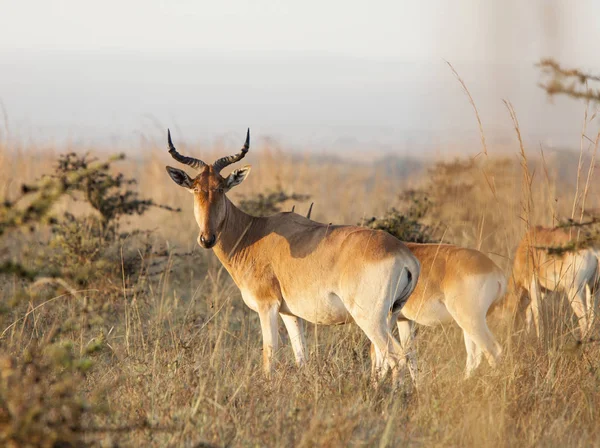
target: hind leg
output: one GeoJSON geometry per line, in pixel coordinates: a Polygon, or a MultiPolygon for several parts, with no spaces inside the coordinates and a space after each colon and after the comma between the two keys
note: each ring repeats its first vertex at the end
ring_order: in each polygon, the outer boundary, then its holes
{"type": "Polygon", "coordinates": [[[467,362],[469,362],[469,351],[472,347],[471,344],[475,344],[475,350],[472,350],[471,363],[475,368],[478,364],[477,357],[482,355],[477,355],[477,351],[483,352],[490,366],[494,368],[496,367],[500,358],[502,351],[501,347],[492,334],[487,325],[486,318],[487,309],[477,309],[474,307],[463,307],[459,309],[448,307],[448,310],[457,323],[461,328],[465,337],[465,343],[467,350],[467,362]]]}
{"type": "MultiPolygon", "coordinates": [[[[391,322],[397,321],[400,343],[408,361],[409,372],[414,383],[416,384],[417,380],[417,365],[416,354],[411,348],[412,342],[414,338],[415,331],[414,326],[414,322],[403,319],[398,320],[396,316],[392,316],[391,322]]],[[[372,380],[376,385],[376,381],[378,373],[382,378],[386,374],[390,367],[383,355],[372,342],[370,347],[371,369],[371,376],[372,380]]]]}
{"type": "Polygon", "coordinates": [[[589,284],[586,284],[585,291],[586,305],[588,316],[588,330],[591,328],[595,319],[595,297],[589,284]]]}
{"type": "MultiPolygon", "coordinates": [[[[401,345],[393,335],[391,329],[391,324],[395,323],[403,303],[411,292],[414,285],[407,274],[406,260],[399,258],[391,258],[379,262],[373,267],[366,267],[365,273],[359,279],[355,276],[349,278],[345,286],[346,291],[341,300],[354,321],[361,329],[375,347],[376,358],[380,358],[377,363],[379,380],[383,378],[388,366],[392,371],[392,378],[395,386],[398,382],[399,373],[406,365],[405,353],[401,345]]],[[[418,263],[415,259],[415,265],[418,269],[418,263]]]]}
{"type": "Polygon", "coordinates": [[[482,361],[483,353],[474,342],[466,331],[463,331],[464,341],[467,354],[465,373],[465,379],[470,378],[473,374],[482,361]]]}
{"type": "Polygon", "coordinates": [[[471,339],[477,346],[478,350],[482,350],[489,364],[492,368],[496,368],[500,359],[502,353],[502,349],[499,343],[495,339],[488,327],[485,321],[474,326],[468,330],[463,330],[468,332],[471,339]]]}
{"type": "Polygon", "coordinates": [[[586,287],[581,287],[576,291],[574,295],[569,294],[569,298],[573,297],[570,302],[572,309],[578,320],[580,331],[582,340],[587,334],[589,327],[588,318],[588,314],[586,308],[586,287]]]}
{"type": "Polygon", "coordinates": [[[402,319],[397,321],[400,343],[407,357],[408,361],[409,372],[414,383],[417,384],[417,377],[418,373],[416,353],[413,344],[415,333],[415,325],[413,321],[402,319]]]}
{"type": "Polygon", "coordinates": [[[373,387],[377,388],[380,379],[384,377],[389,369],[389,365],[384,361],[384,356],[382,352],[371,342],[370,346],[371,368],[371,382],[373,387]]]}
{"type": "Polygon", "coordinates": [[[373,343],[371,343],[370,345],[370,349],[371,371],[371,379],[372,383],[376,384],[376,378],[378,367],[377,360],[377,356],[375,347],[373,343]]]}
{"type": "Polygon", "coordinates": [[[599,298],[600,292],[600,288],[595,285],[592,287],[588,287],[586,294],[587,294],[588,306],[589,322],[590,330],[594,323],[597,310],[600,305],[599,298]]]}
{"type": "Polygon", "coordinates": [[[393,336],[388,325],[387,316],[383,314],[380,318],[373,321],[361,318],[361,316],[353,317],[358,326],[364,331],[366,335],[374,346],[374,350],[376,360],[373,366],[372,362],[372,373],[377,376],[381,381],[390,367],[392,371],[393,381],[395,385],[399,383],[399,372],[403,369],[406,364],[404,352],[401,345],[393,336]]]}

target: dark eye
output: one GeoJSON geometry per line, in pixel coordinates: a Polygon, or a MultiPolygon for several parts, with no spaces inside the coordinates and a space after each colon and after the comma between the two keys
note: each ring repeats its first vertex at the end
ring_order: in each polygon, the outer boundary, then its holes
{"type": "Polygon", "coordinates": [[[218,188],[217,191],[219,193],[223,193],[224,191],[224,189],[222,188],[218,188]]]}

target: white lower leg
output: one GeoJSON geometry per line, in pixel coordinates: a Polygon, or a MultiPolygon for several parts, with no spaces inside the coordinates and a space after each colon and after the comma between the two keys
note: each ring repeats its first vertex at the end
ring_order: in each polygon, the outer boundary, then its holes
{"type": "Polygon", "coordinates": [[[585,291],[586,304],[588,320],[588,331],[590,330],[593,324],[595,317],[595,298],[593,293],[589,284],[586,284],[585,291]]]}
{"type": "Polygon", "coordinates": [[[467,333],[463,330],[464,341],[467,354],[465,374],[465,378],[468,378],[472,376],[476,368],[480,365],[482,357],[482,352],[477,347],[475,343],[467,333]]]}
{"type": "Polygon", "coordinates": [[[399,320],[397,324],[399,335],[400,344],[407,357],[408,361],[409,372],[414,383],[417,384],[418,374],[418,370],[416,352],[413,346],[413,343],[415,332],[414,322],[403,320],[399,320]]]}
{"type": "Polygon", "coordinates": [[[584,291],[580,290],[574,296],[571,302],[571,306],[575,315],[577,317],[581,335],[582,339],[586,337],[589,327],[587,310],[586,309],[586,300],[584,296],[584,291]]]}

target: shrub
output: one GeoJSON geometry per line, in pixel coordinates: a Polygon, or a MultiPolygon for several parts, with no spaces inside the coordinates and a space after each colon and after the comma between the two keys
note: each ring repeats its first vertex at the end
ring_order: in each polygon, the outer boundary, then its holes
{"type": "Polygon", "coordinates": [[[88,163],[84,166],[67,171],[60,169],[60,163],[55,175],[47,177],[34,184],[24,184],[21,189],[22,194],[14,200],[5,199],[0,206],[0,237],[9,230],[19,228],[38,223],[46,223],[52,207],[63,195],[72,190],[78,188],[85,179],[97,176],[99,172],[107,172],[113,161],[122,159],[125,157],[121,155],[112,158],[103,163],[88,163]],[[21,208],[20,204],[28,200],[29,204],[21,208]]]}
{"type": "MultiPolygon", "coordinates": [[[[107,172],[112,162],[124,158],[120,155],[111,158],[107,161],[102,163],[96,162],[68,171],[58,169],[55,175],[49,176],[34,184],[23,184],[21,190],[21,195],[13,200],[5,199],[0,205],[0,237],[5,236],[7,232],[27,228],[33,229],[36,224],[46,224],[56,222],[50,213],[53,206],[61,197],[73,189],[78,188],[85,179],[94,176],[99,172],[103,171],[107,172]]],[[[26,268],[20,263],[13,261],[5,261],[0,264],[0,273],[11,274],[31,280],[38,274],[34,271],[26,268]]]]}
{"type": "Polygon", "coordinates": [[[127,215],[143,215],[150,207],[157,207],[173,211],[181,211],[165,205],[160,205],[149,199],[140,199],[138,193],[130,187],[136,184],[136,179],[126,178],[123,173],[112,174],[109,170],[109,165],[104,165],[101,169],[88,171],[89,166],[97,162],[87,154],[81,155],[74,153],[70,153],[60,156],[53,178],[62,179],[73,173],[86,172],[80,181],[69,189],[70,194],[81,193],[86,201],[99,213],[103,230],[107,230],[118,225],[120,217],[127,215]]]}
{"type": "Polygon", "coordinates": [[[84,416],[92,410],[79,391],[83,384],[85,373],[91,364],[88,357],[75,357],[72,345],[64,342],[45,345],[43,349],[29,350],[21,360],[5,355],[0,355],[0,443],[4,446],[14,447],[27,446],[52,447],[61,446],[83,446],[82,436],[84,416]]]}
{"type": "Polygon", "coordinates": [[[362,220],[359,225],[378,230],[384,230],[402,241],[409,242],[423,243],[434,242],[433,235],[433,229],[422,222],[429,209],[430,203],[427,197],[421,190],[409,190],[399,197],[402,202],[409,203],[402,212],[392,207],[383,217],[374,217],[362,220]]]}
{"type": "Polygon", "coordinates": [[[136,271],[142,256],[151,249],[148,240],[149,232],[134,232],[146,238],[130,256],[124,258],[117,248],[124,238],[130,238],[132,234],[119,234],[119,225],[123,216],[142,215],[152,206],[174,211],[180,210],[158,204],[150,199],[142,199],[132,187],[137,182],[119,173],[111,173],[111,161],[122,160],[125,156],[118,156],[101,163],[87,155],[68,153],[59,157],[54,173],[44,178],[39,183],[22,187],[23,196],[12,202],[6,201],[0,212],[0,235],[3,230],[39,223],[51,225],[52,237],[47,247],[43,247],[32,260],[25,260],[21,263],[9,262],[0,265],[0,273],[11,273],[30,280],[40,275],[62,278],[80,285],[87,285],[99,279],[108,278],[115,273],[128,275],[136,271]],[[60,219],[50,215],[52,206],[64,193],[86,202],[96,211],[97,215],[79,217],[67,212],[60,219]],[[30,196],[34,196],[25,208],[17,206],[30,196]]]}
{"type": "Polygon", "coordinates": [[[39,225],[49,225],[52,232],[49,242],[38,249],[23,249],[19,262],[12,260],[0,262],[0,273],[15,275],[35,284],[15,289],[13,296],[2,308],[2,321],[7,323],[2,334],[3,344],[0,354],[0,446],[85,446],[86,425],[100,414],[101,393],[84,393],[86,376],[94,367],[93,359],[106,347],[105,325],[114,316],[110,296],[122,292],[99,287],[118,274],[121,288],[125,287],[125,277],[137,271],[145,254],[150,248],[148,232],[133,232],[146,238],[129,253],[123,251],[122,242],[133,234],[124,235],[119,233],[120,218],[129,215],[141,215],[151,207],[169,208],[139,197],[130,187],[136,182],[120,173],[111,174],[111,162],[124,158],[120,156],[101,162],[71,153],[60,157],[55,173],[31,185],[23,185],[21,195],[13,201],[6,200],[0,206],[0,237],[5,240],[9,234],[27,228],[34,230],[39,225]],[[81,217],[68,213],[59,218],[52,216],[52,206],[65,194],[86,202],[98,213],[81,217]],[[67,307],[47,305],[47,313],[27,317],[40,307],[64,296],[75,297],[67,307]],[[35,299],[44,298],[56,285],[67,292],[32,306],[35,299]],[[94,290],[76,291],[73,285],[94,285],[94,290]],[[78,334],[81,339],[75,343],[74,334],[78,334]],[[56,278],[39,278],[43,275],[56,278]]]}
{"type": "Polygon", "coordinates": [[[255,195],[242,197],[239,204],[240,209],[249,214],[255,216],[268,216],[282,211],[282,205],[288,201],[305,201],[309,199],[309,195],[293,193],[289,194],[284,191],[279,185],[275,190],[265,193],[260,193],[255,195]]]}

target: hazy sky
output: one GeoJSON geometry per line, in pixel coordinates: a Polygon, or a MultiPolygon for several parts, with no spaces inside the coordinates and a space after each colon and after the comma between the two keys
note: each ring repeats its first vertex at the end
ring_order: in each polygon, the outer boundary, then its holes
{"type": "Polygon", "coordinates": [[[553,56],[567,64],[598,71],[597,46],[599,35],[600,2],[592,0],[551,0],[367,1],[178,1],[140,0],[92,2],[88,1],[0,0],[0,97],[7,111],[12,134],[25,138],[127,143],[142,134],[158,135],[162,126],[176,127],[185,138],[211,140],[251,125],[261,135],[272,135],[289,144],[342,147],[346,144],[404,148],[417,143],[433,145],[443,141],[478,136],[470,108],[443,60],[450,60],[464,77],[481,109],[485,127],[499,134],[510,127],[500,99],[510,98],[533,138],[563,142],[577,137],[583,106],[569,101],[556,101],[553,106],[536,86],[538,74],[532,65],[542,57],[553,56]]]}

